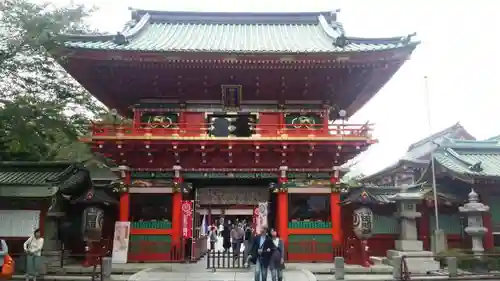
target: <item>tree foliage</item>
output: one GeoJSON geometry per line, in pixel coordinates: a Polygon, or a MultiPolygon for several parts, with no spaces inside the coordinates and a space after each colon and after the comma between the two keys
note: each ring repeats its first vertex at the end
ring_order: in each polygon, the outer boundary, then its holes
{"type": "Polygon", "coordinates": [[[64,33],[87,33],[91,31],[84,21],[91,11],[82,6],[68,8],[58,8],[48,5],[42,5],[24,0],[2,0],[0,6],[0,160],[38,160],[79,159],[88,157],[89,149],[78,141],[78,137],[86,132],[89,118],[104,114],[104,108],[83,88],[58,65],[50,55],[62,44],[64,33]]]}

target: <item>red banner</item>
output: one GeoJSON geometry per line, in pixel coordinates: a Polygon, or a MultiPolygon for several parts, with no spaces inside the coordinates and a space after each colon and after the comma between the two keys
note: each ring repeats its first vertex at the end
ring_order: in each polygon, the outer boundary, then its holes
{"type": "Polygon", "coordinates": [[[253,230],[255,234],[258,230],[257,228],[258,224],[259,210],[259,209],[257,206],[254,210],[252,219],[253,221],[253,230]]]}
{"type": "Polygon", "coordinates": [[[193,234],[193,201],[187,200],[183,200],[181,205],[182,211],[182,227],[183,237],[186,238],[192,238],[193,234]]]}

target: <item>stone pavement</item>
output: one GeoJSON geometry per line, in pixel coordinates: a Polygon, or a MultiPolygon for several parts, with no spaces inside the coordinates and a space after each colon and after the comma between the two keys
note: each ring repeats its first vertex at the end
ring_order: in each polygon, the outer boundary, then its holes
{"type": "MultiPolygon", "coordinates": [[[[167,280],[172,281],[252,281],[255,279],[252,271],[231,272],[227,271],[206,272],[171,272],[156,268],[150,268],[152,269],[147,269],[130,276],[128,280],[133,281],[163,281],[167,280]]],[[[284,272],[284,280],[303,281],[317,281],[314,275],[308,271],[304,270],[292,270],[284,272]]],[[[119,281],[124,281],[123,279],[112,276],[112,280],[119,281]]],[[[269,275],[267,280],[271,280],[270,275],[269,275]]]]}

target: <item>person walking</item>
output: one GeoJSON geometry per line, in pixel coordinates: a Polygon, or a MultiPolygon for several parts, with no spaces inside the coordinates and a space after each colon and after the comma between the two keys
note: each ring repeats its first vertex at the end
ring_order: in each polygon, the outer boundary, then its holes
{"type": "Polygon", "coordinates": [[[26,270],[27,274],[26,277],[26,281],[32,280],[36,281],[38,273],[38,266],[42,251],[44,242],[44,238],[41,237],[40,229],[36,229],[33,234],[23,245],[25,253],[27,254],[26,258],[27,262],[27,266],[26,270]]]}
{"type": "Polygon", "coordinates": [[[268,233],[267,227],[263,226],[259,231],[259,236],[254,237],[251,249],[248,258],[248,262],[255,264],[254,281],[266,281],[271,258],[272,254],[276,249],[276,247],[268,233]]]}
{"type": "Polygon", "coordinates": [[[210,248],[211,251],[215,251],[215,247],[217,240],[218,242],[217,227],[216,229],[215,225],[212,225],[209,232],[210,248]]]}
{"type": "Polygon", "coordinates": [[[271,273],[272,281],[283,281],[284,257],[285,255],[284,242],[280,239],[276,230],[272,228],[271,233],[271,238],[276,248],[272,253],[270,264],[270,269],[271,273]]]}

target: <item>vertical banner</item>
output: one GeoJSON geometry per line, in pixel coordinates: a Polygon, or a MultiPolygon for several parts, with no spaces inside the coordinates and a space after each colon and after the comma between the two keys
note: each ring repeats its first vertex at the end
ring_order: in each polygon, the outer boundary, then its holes
{"type": "Polygon", "coordinates": [[[115,224],[113,244],[112,259],[112,263],[118,264],[122,264],[127,263],[130,232],[130,221],[116,221],[115,224]]]}
{"type": "Polygon", "coordinates": [[[252,220],[254,233],[256,233],[260,227],[258,224],[259,210],[258,206],[257,208],[256,206],[254,209],[252,220]]]}
{"type": "Polygon", "coordinates": [[[182,211],[182,224],[183,238],[192,238],[193,234],[193,201],[189,200],[183,200],[181,205],[182,211]]]}
{"type": "Polygon", "coordinates": [[[258,215],[257,224],[259,227],[259,228],[263,226],[268,226],[268,222],[267,218],[268,212],[268,203],[266,202],[259,202],[258,205],[258,215]]]}

